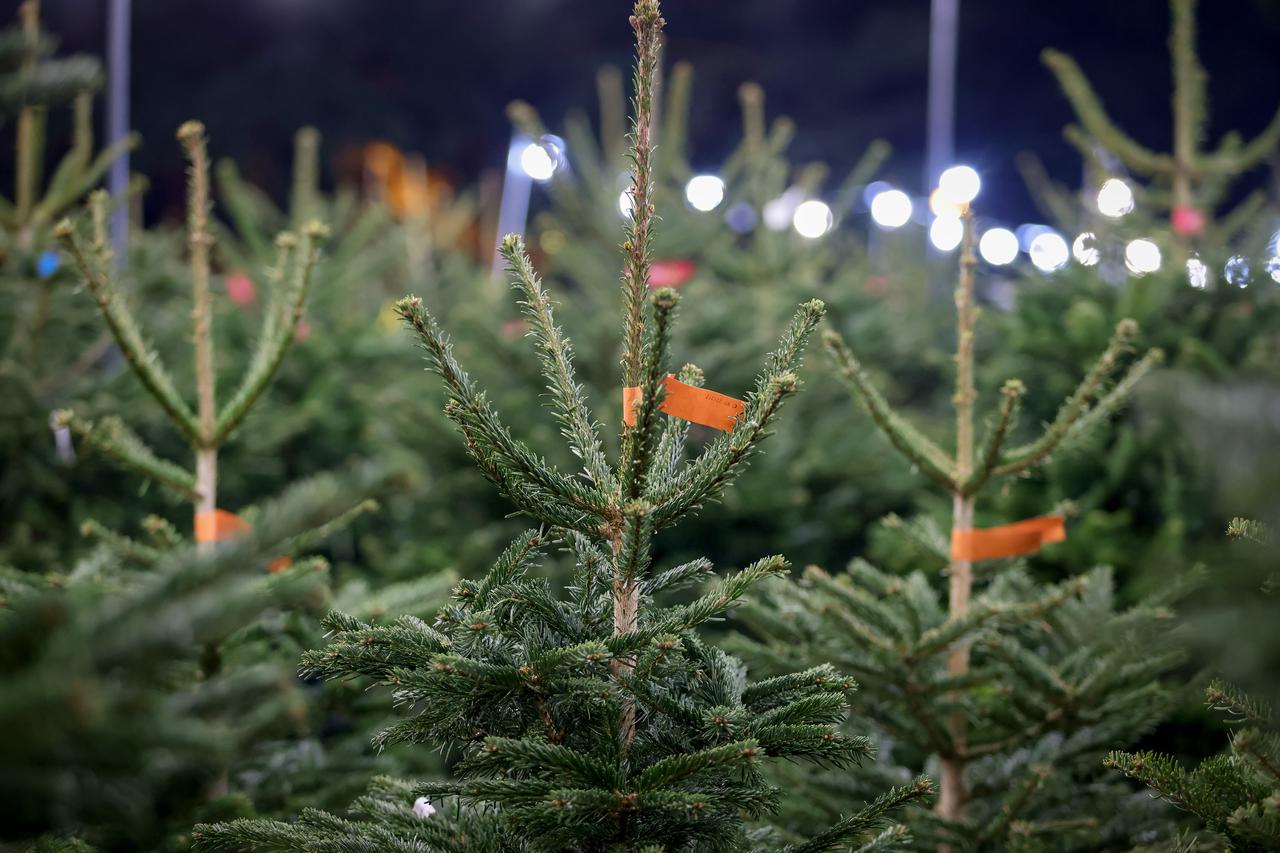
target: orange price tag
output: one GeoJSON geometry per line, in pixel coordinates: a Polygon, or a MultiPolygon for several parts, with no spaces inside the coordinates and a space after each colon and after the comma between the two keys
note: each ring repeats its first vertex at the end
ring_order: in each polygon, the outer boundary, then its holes
{"type": "Polygon", "coordinates": [[[233,513],[220,509],[197,513],[195,517],[195,541],[200,542],[210,542],[223,541],[247,534],[253,529],[248,523],[233,513]]]}
{"type": "MultiPolygon", "coordinates": [[[[745,410],[746,403],[735,398],[682,382],[669,374],[664,378],[665,393],[658,409],[671,416],[724,431],[731,431],[735,423],[745,410]]],[[[635,406],[640,398],[641,388],[636,386],[623,388],[623,421],[631,427],[635,424],[635,406]]]]}
{"type": "Polygon", "coordinates": [[[1010,524],[990,528],[952,531],[951,550],[951,559],[977,561],[1022,555],[1035,552],[1047,544],[1065,541],[1066,535],[1063,516],[1049,515],[1029,519],[1010,524]]]}
{"type": "MultiPolygon", "coordinates": [[[[220,509],[198,513],[195,517],[195,538],[197,542],[213,542],[229,540],[248,534],[252,529],[251,525],[233,513],[220,509]]],[[[276,573],[284,570],[292,565],[292,560],[288,557],[278,557],[267,566],[268,573],[276,573]]]]}

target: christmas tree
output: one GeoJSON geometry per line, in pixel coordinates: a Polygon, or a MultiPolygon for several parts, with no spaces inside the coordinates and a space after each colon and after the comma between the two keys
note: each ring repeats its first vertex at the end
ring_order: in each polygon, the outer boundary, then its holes
{"type": "MultiPolygon", "coordinates": [[[[662,606],[654,597],[708,577],[712,565],[703,558],[659,572],[653,566],[653,537],[723,491],[753,454],[782,404],[797,388],[801,351],[824,311],[819,301],[801,305],[744,403],[703,391],[701,372],[689,365],[670,378],[666,365],[678,295],[668,287],[649,293],[653,220],[651,114],[658,35],[664,22],[654,0],[637,0],[632,20],[637,45],[631,218],[624,247],[623,420],[619,463],[609,465],[600,432],[575,378],[571,347],[556,323],[551,302],[517,237],[506,237],[501,248],[516,281],[564,438],[584,467],[578,477],[562,473],[514,436],[455,358],[451,343],[419,298],[405,298],[398,307],[450,394],[446,409],[482,471],[517,508],[545,527],[517,538],[481,581],[463,581],[433,626],[414,618],[379,627],[336,612],[328,618],[333,642],[303,657],[306,671],[330,678],[361,676],[392,688],[408,715],[379,735],[379,741],[460,745],[456,780],[421,783],[380,782],[343,818],[311,810],[297,822],[238,821],[196,828],[203,849],[501,849],[558,850],[665,849],[746,850],[781,846],[769,831],[747,825],[775,809],[780,792],[765,782],[759,767],[767,757],[795,757],[842,766],[868,755],[866,738],[841,735],[834,726],[853,684],[825,665],[752,683],[740,663],[699,638],[693,629],[731,608],[751,586],[787,567],[781,556],[761,559],[684,605],[662,606]],[[573,556],[574,573],[563,595],[531,572],[539,554],[553,544],[573,556]],[[699,456],[683,460],[689,417],[725,430],[699,456]]],[[[887,812],[930,791],[927,780],[887,792],[863,809],[785,850],[819,851],[858,841],[880,850],[902,833],[891,828],[871,837],[887,812]]]]}
{"type": "MultiPolygon", "coordinates": [[[[340,692],[310,691],[307,702],[287,674],[300,648],[318,640],[316,619],[305,614],[328,603],[328,562],[321,557],[298,558],[375,506],[363,487],[346,500],[341,512],[324,514],[314,527],[277,539],[267,568],[275,578],[242,579],[226,603],[193,580],[193,594],[159,606],[149,597],[130,615],[131,620],[213,621],[207,637],[181,645],[177,633],[162,647],[129,648],[138,668],[161,651],[174,653],[176,664],[160,667],[162,683],[124,667],[97,674],[124,696],[157,696],[151,724],[163,729],[185,723],[181,696],[222,675],[231,683],[253,684],[253,672],[269,672],[289,700],[254,714],[224,725],[235,737],[214,732],[222,741],[195,744],[210,755],[197,761],[175,753],[167,771],[174,777],[195,779],[214,774],[198,786],[180,786],[184,801],[168,803],[160,820],[142,821],[147,805],[158,796],[144,785],[137,795],[142,812],[116,821],[78,820],[63,801],[52,797],[33,825],[68,826],[93,838],[126,838],[139,846],[178,826],[221,813],[216,804],[234,801],[240,814],[324,799],[351,787],[317,785],[316,768],[340,769],[353,778],[369,778],[361,735],[322,737],[333,713],[345,715],[347,731],[367,724],[358,705],[340,692]],[[277,587],[288,591],[306,581],[308,597],[277,601],[267,594],[277,587]],[[291,716],[290,725],[278,725],[283,710],[291,716]]],[[[106,242],[106,194],[90,195],[91,235],[86,239],[69,220],[56,229],[131,371],[192,450],[194,470],[165,458],[114,415],[90,421],[65,410],[57,415],[56,426],[70,429],[91,447],[194,506],[194,547],[203,553],[248,536],[271,509],[248,505],[235,514],[218,507],[219,453],[267,389],[295,335],[325,229],[317,223],[306,224],[299,236],[286,231],[276,241],[277,260],[265,278],[273,284],[263,310],[263,327],[237,390],[221,408],[216,406],[210,213],[207,157],[202,126],[191,121],[178,131],[191,165],[187,236],[193,296],[196,408],[192,411],[154,346],[145,340],[106,242]]],[[[49,572],[50,583],[67,586],[80,608],[66,630],[78,631],[102,614],[133,606],[159,573],[180,574],[180,560],[190,560],[191,538],[164,517],[135,513],[138,535],[126,534],[90,518],[83,531],[100,544],[66,577],[49,572]]],[[[371,591],[366,587],[342,591],[346,606],[373,619],[385,612],[420,612],[448,586],[447,574],[371,591]]],[[[110,731],[106,728],[83,733],[92,751],[66,772],[100,776],[97,762],[118,761],[95,742],[110,731]]],[[[8,579],[17,592],[40,592],[46,581],[13,572],[8,579]]],[[[56,658],[35,661],[29,679],[48,679],[56,658]]],[[[139,750],[165,750],[163,739],[148,743],[145,728],[136,735],[139,750]]],[[[337,502],[331,487],[299,486],[304,496],[319,488],[329,506],[337,502]]],[[[156,308],[147,318],[165,320],[164,308],[156,308]]],[[[243,714],[243,693],[227,696],[242,703],[235,713],[243,714]]],[[[29,715],[40,706],[27,703],[19,711],[29,715]]],[[[214,710],[225,717],[231,709],[220,703],[214,710]]],[[[37,699],[56,703],[61,694],[37,699]]]]}
{"type": "Polygon", "coordinates": [[[96,60],[86,56],[55,57],[56,40],[40,28],[38,1],[28,0],[19,6],[19,23],[0,32],[0,124],[13,127],[14,185],[10,194],[0,196],[0,322],[5,334],[0,359],[0,518],[0,561],[27,567],[62,562],[66,542],[75,540],[65,509],[77,500],[49,432],[50,412],[64,403],[110,347],[110,336],[98,335],[92,307],[69,293],[72,277],[63,267],[52,237],[52,225],[86,195],[114,159],[137,142],[133,136],[95,152],[92,102],[103,76],[96,60]],[[45,134],[50,112],[70,105],[70,148],[53,162],[45,134]],[[53,167],[46,181],[45,166],[53,167]]]}
{"type": "Polygon", "coordinates": [[[195,460],[191,470],[160,457],[117,417],[94,423],[63,411],[57,420],[123,466],[137,470],[151,480],[194,503],[196,541],[206,545],[244,533],[246,522],[217,506],[218,453],[266,389],[293,340],[326,228],[317,222],[308,223],[299,234],[284,232],[277,240],[276,264],[270,273],[276,284],[256,349],[236,391],[221,408],[217,405],[212,323],[212,292],[210,286],[210,251],[213,241],[209,225],[208,161],[203,126],[189,121],[177,133],[191,165],[187,223],[193,305],[192,315],[197,406],[194,412],[179,392],[156,351],[149,346],[116,281],[106,231],[107,196],[99,192],[91,198],[92,237],[87,244],[69,220],[60,224],[55,233],[64,243],[131,369],[191,448],[195,460]]]}
{"type": "MultiPolygon", "coordinates": [[[[793,163],[786,152],[797,130],[789,118],[769,116],[764,90],[752,82],[739,87],[742,131],[729,156],[700,176],[692,164],[708,160],[693,144],[689,127],[695,106],[692,65],[680,61],[671,67],[655,117],[655,194],[667,224],[655,238],[655,283],[677,287],[686,298],[682,320],[686,341],[704,370],[731,383],[749,383],[755,353],[770,345],[776,328],[788,320],[794,302],[817,295],[828,305],[828,323],[909,367],[894,378],[907,388],[933,385],[931,357],[940,363],[947,357],[936,347],[935,311],[925,299],[916,242],[909,236],[880,234],[874,256],[852,220],[866,184],[882,166],[889,145],[876,141],[836,187],[826,187],[829,170],[823,163],[793,163]],[[833,218],[822,236],[804,236],[793,227],[793,215],[804,204],[833,218]]],[[[777,548],[804,560],[824,559],[830,547],[861,549],[869,521],[910,504],[916,483],[884,454],[869,450],[865,432],[826,415],[842,403],[839,389],[818,385],[794,402],[806,430],[778,434],[774,452],[759,459],[733,492],[670,535],[669,544],[680,556],[695,557],[708,537],[728,528],[736,530],[724,553],[731,560],[747,560],[764,548],[777,548]]],[[[549,206],[533,217],[529,244],[549,281],[573,294],[560,311],[565,322],[589,327],[574,340],[584,357],[580,379],[588,391],[606,393],[615,379],[604,368],[618,357],[614,336],[592,328],[588,318],[616,309],[614,289],[606,287],[616,239],[607,224],[630,214],[620,208],[618,179],[626,167],[619,118],[626,104],[617,77],[607,68],[600,75],[599,131],[578,111],[565,120],[562,139],[551,135],[532,107],[520,101],[508,108],[518,130],[554,154],[559,165],[545,184],[549,206]]]]}
{"type": "Polygon", "coordinates": [[[162,842],[179,848],[194,819],[255,813],[243,791],[226,783],[229,769],[256,745],[305,727],[306,704],[286,661],[263,654],[262,644],[244,630],[264,617],[279,620],[285,612],[322,609],[329,600],[323,561],[315,557],[273,574],[264,570],[282,554],[314,538],[314,531],[339,522],[364,495],[383,489],[385,477],[370,471],[352,480],[318,479],[296,485],[281,499],[261,506],[252,531],[212,551],[181,546],[178,532],[160,520],[147,524],[148,540],[127,542],[128,566],[102,559],[87,560],[71,576],[0,570],[0,773],[0,846],[51,833],[42,849],[88,849],[77,844],[99,845],[103,849],[157,849],[162,842]]]}
{"type": "MultiPolygon", "coordinates": [[[[1172,27],[1169,43],[1173,78],[1173,139],[1170,152],[1159,152],[1142,145],[1114,122],[1078,65],[1067,54],[1046,49],[1042,59],[1057,78],[1081,124],[1069,126],[1064,133],[1100,177],[1115,172],[1108,161],[1114,161],[1138,175],[1149,178],[1150,184],[1140,189],[1142,203],[1150,208],[1168,213],[1170,227],[1182,247],[1197,244],[1202,236],[1209,245],[1228,245],[1256,219],[1268,202],[1264,191],[1254,191],[1229,212],[1217,218],[1213,212],[1223,204],[1233,182],[1265,161],[1280,144],[1280,110],[1257,136],[1246,142],[1236,133],[1227,134],[1213,151],[1203,150],[1208,122],[1206,90],[1207,76],[1195,49],[1196,0],[1170,0],[1172,27]]],[[[1049,186],[1032,164],[1032,185],[1051,191],[1042,198],[1056,198],[1053,208],[1067,212],[1071,206],[1060,191],[1049,186]]]]}
{"type": "MultiPolygon", "coordinates": [[[[1180,659],[1176,650],[1151,653],[1168,618],[1167,601],[1156,596],[1118,612],[1111,573],[1104,567],[1054,585],[1038,582],[1023,563],[978,563],[1025,554],[1065,537],[1062,515],[1054,514],[996,528],[975,528],[977,501],[999,479],[1016,477],[1045,461],[1106,420],[1161,357],[1156,350],[1128,363],[1137,329],[1132,321],[1121,322],[1108,346],[1037,438],[1014,446],[1015,417],[1026,388],[1017,379],[1005,382],[981,443],[976,436],[974,263],[971,220],[962,250],[957,312],[954,456],[891,407],[837,333],[824,339],[842,375],[891,444],[926,478],[947,491],[952,506],[949,538],[931,517],[889,520],[890,526],[946,567],[946,599],[940,602],[930,571],[896,577],[858,559],[839,577],[811,567],[801,583],[774,581],[739,614],[753,634],[736,642],[749,662],[776,669],[795,661],[831,660],[865,685],[854,701],[854,720],[883,729],[894,763],[939,774],[941,795],[934,813],[916,812],[909,823],[921,844],[972,850],[1088,848],[1103,838],[1119,844],[1137,829],[1133,814],[1122,807],[1125,793],[1095,782],[1102,751],[1143,734],[1161,715],[1165,696],[1156,679],[1180,659]]],[[[838,804],[858,783],[835,775],[813,799],[838,804]]]]}

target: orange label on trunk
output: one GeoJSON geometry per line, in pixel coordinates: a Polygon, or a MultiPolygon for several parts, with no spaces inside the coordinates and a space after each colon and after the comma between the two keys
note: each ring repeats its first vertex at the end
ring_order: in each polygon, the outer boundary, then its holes
{"type": "MultiPolygon", "coordinates": [[[[669,373],[663,380],[665,392],[658,409],[668,415],[723,431],[731,431],[735,423],[745,410],[746,403],[735,398],[681,382],[669,373]]],[[[623,388],[623,421],[630,426],[635,425],[635,406],[640,399],[641,387],[623,388]]]]}
{"type": "Polygon", "coordinates": [[[237,515],[221,509],[215,509],[211,511],[197,513],[195,517],[195,541],[200,542],[209,542],[222,541],[244,535],[251,531],[251,526],[237,515]]]}
{"type": "Polygon", "coordinates": [[[1046,544],[1064,541],[1066,536],[1063,516],[1048,515],[990,528],[952,531],[951,548],[951,559],[976,561],[1023,555],[1037,551],[1046,544]]]}

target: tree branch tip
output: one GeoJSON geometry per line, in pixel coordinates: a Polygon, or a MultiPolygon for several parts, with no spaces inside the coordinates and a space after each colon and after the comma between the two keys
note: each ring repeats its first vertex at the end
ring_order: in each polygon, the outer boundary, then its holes
{"type": "Polygon", "coordinates": [[[999,392],[1007,397],[1016,399],[1025,393],[1026,389],[1025,384],[1019,379],[1014,378],[1006,380],[999,392]]]}
{"type": "Polygon", "coordinates": [[[820,317],[825,316],[826,312],[826,306],[824,301],[818,298],[814,298],[801,304],[801,308],[820,317]]]}
{"type": "Polygon", "coordinates": [[[701,368],[692,363],[687,363],[681,367],[677,375],[680,381],[684,383],[701,387],[705,381],[705,375],[701,368]]]}
{"type": "Polygon", "coordinates": [[[65,408],[56,410],[50,415],[50,423],[56,429],[68,428],[75,417],[74,410],[65,408]]]}
{"type": "Polygon", "coordinates": [[[185,145],[189,146],[203,143],[205,131],[205,127],[202,122],[195,120],[189,120],[180,125],[176,133],[176,138],[185,145]]]}
{"type": "Polygon", "coordinates": [[[632,27],[638,31],[642,28],[649,27],[659,30],[665,25],[665,19],[661,16],[659,0],[636,0],[630,22],[632,27]]]}
{"type": "Polygon", "coordinates": [[[793,372],[786,372],[772,377],[769,383],[769,388],[771,393],[778,396],[793,393],[797,390],[799,383],[798,375],[793,372]]]}
{"type": "Polygon", "coordinates": [[[421,311],[423,307],[423,300],[415,295],[410,294],[396,301],[394,308],[404,318],[408,319],[413,315],[421,311]]]}
{"type": "Polygon", "coordinates": [[[764,92],[762,87],[757,83],[753,81],[743,82],[739,87],[738,96],[740,101],[744,106],[749,105],[757,105],[764,102],[764,92]]]}
{"type": "Polygon", "coordinates": [[[805,567],[802,576],[807,579],[828,579],[832,576],[824,569],[816,564],[810,564],[805,567]]]}
{"type": "Polygon", "coordinates": [[[1134,320],[1130,318],[1120,320],[1116,327],[1116,337],[1122,341],[1128,342],[1137,336],[1140,329],[1139,324],[1134,320]]]}
{"type": "Polygon", "coordinates": [[[285,249],[289,249],[293,248],[298,244],[297,235],[291,231],[282,231],[275,237],[275,244],[278,248],[285,249]]]}
{"type": "Polygon", "coordinates": [[[72,222],[69,218],[64,218],[55,225],[52,233],[54,237],[62,241],[69,242],[73,236],[74,232],[74,226],[72,222]]]}
{"type": "Polygon", "coordinates": [[[655,290],[651,297],[651,301],[654,307],[663,311],[669,311],[675,308],[680,301],[680,297],[677,291],[670,287],[663,287],[655,290]]]}
{"type": "Polygon", "coordinates": [[[330,235],[330,230],[328,226],[321,221],[312,219],[303,226],[303,234],[315,242],[321,242],[327,239],[330,235]]]}
{"type": "Polygon", "coordinates": [[[505,108],[505,112],[509,120],[518,125],[527,121],[534,120],[537,116],[537,112],[527,101],[520,99],[516,99],[509,102],[505,108]]]}
{"type": "Polygon", "coordinates": [[[648,514],[652,509],[652,505],[647,501],[639,498],[627,502],[620,508],[623,515],[629,518],[642,518],[648,514]]]}
{"type": "Polygon", "coordinates": [[[520,234],[513,233],[505,234],[500,242],[500,250],[505,254],[518,254],[524,252],[524,241],[520,234]]]}

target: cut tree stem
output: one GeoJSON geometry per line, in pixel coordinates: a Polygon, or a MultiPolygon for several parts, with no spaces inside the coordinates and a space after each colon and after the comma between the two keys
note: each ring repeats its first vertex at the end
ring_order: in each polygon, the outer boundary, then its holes
{"type": "MultiPolygon", "coordinates": [[[[975,399],[973,342],[976,313],[974,301],[974,282],[973,221],[971,213],[965,217],[965,233],[960,263],[960,275],[955,297],[957,309],[956,391],[953,400],[956,416],[956,460],[953,496],[952,532],[973,529],[974,496],[963,494],[961,487],[973,473],[974,455],[973,415],[975,399]]],[[[952,744],[949,753],[942,756],[942,775],[937,813],[945,820],[963,819],[969,795],[965,773],[966,720],[962,711],[956,711],[947,722],[952,744]]],[[[952,559],[949,568],[949,595],[948,618],[955,621],[968,613],[973,581],[971,560],[952,559]]],[[[968,641],[958,640],[949,648],[947,663],[948,675],[954,678],[969,673],[970,655],[968,641]]]]}

